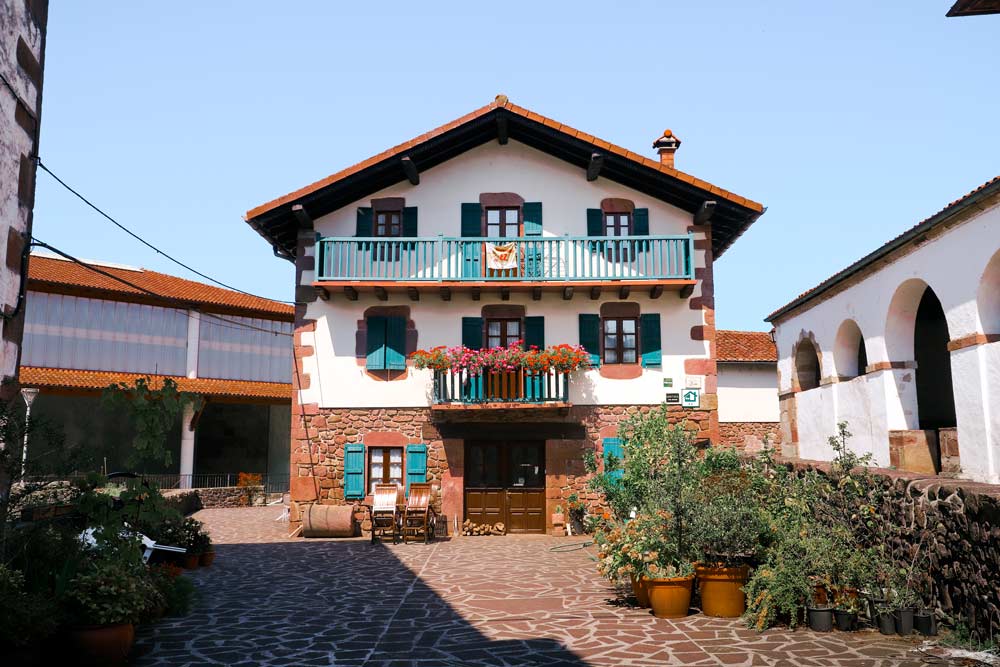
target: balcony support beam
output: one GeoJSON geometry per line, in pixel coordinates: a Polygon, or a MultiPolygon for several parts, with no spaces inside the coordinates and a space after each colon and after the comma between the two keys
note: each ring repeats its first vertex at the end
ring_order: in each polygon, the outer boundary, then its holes
{"type": "Polygon", "coordinates": [[[594,181],[598,178],[603,167],[604,157],[601,153],[593,152],[590,157],[586,176],[588,181],[594,181]]]}
{"type": "Polygon", "coordinates": [[[663,289],[663,285],[656,285],[650,288],[649,297],[652,299],[658,299],[662,295],[663,289]]]}
{"type": "Polygon", "coordinates": [[[411,301],[419,301],[420,296],[419,291],[416,287],[410,287],[406,290],[411,301]]]}
{"type": "Polygon", "coordinates": [[[443,301],[451,301],[451,289],[448,287],[440,287],[440,296],[443,301]]]}
{"type": "Polygon", "coordinates": [[[388,294],[385,288],[377,285],[374,289],[374,293],[379,301],[388,301],[388,294]]]}
{"type": "Polygon", "coordinates": [[[316,287],[315,292],[318,298],[324,301],[329,301],[331,297],[330,293],[326,288],[322,287],[316,287]]]}
{"type": "Polygon", "coordinates": [[[419,171],[413,161],[409,156],[403,156],[400,161],[403,171],[411,185],[419,185],[420,181],[419,171]]]}
{"type": "Polygon", "coordinates": [[[510,301],[510,288],[502,287],[500,290],[501,300],[506,301],[510,301]]]}
{"type": "Polygon", "coordinates": [[[678,295],[680,299],[686,299],[690,297],[693,293],[694,289],[694,285],[685,285],[679,290],[678,295]]]}
{"type": "Polygon", "coordinates": [[[532,300],[537,301],[541,299],[542,292],[542,288],[538,286],[532,288],[532,300]]]}
{"type": "Polygon", "coordinates": [[[345,286],[344,289],[345,295],[349,301],[358,301],[358,292],[354,287],[350,286],[345,286]]]}
{"type": "Polygon", "coordinates": [[[626,285],[623,285],[619,287],[618,293],[618,297],[620,300],[624,300],[628,298],[630,294],[630,287],[626,285]]]}
{"type": "Polygon", "coordinates": [[[709,223],[715,211],[717,204],[717,202],[713,200],[708,200],[703,202],[697,211],[694,215],[693,221],[695,225],[704,225],[709,223]]]}
{"type": "Polygon", "coordinates": [[[590,290],[590,299],[595,300],[599,299],[602,291],[601,287],[597,286],[593,286],[590,290]]]}
{"type": "Polygon", "coordinates": [[[471,291],[471,296],[473,301],[480,301],[481,297],[481,288],[477,287],[473,287],[471,291]]]}
{"type": "Polygon", "coordinates": [[[565,286],[562,291],[562,296],[563,300],[571,300],[573,296],[574,292],[574,286],[565,286]]]}

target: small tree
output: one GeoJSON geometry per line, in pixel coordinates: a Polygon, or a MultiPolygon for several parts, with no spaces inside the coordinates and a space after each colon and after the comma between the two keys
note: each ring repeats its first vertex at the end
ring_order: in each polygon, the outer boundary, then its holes
{"type": "Polygon", "coordinates": [[[160,389],[153,389],[151,378],[138,378],[133,385],[122,383],[113,384],[104,390],[102,402],[105,407],[129,414],[135,433],[126,462],[128,466],[137,467],[146,462],[171,465],[172,457],[166,445],[168,435],[186,405],[193,405],[196,411],[203,405],[203,399],[198,395],[179,391],[174,380],[165,378],[160,389]]]}

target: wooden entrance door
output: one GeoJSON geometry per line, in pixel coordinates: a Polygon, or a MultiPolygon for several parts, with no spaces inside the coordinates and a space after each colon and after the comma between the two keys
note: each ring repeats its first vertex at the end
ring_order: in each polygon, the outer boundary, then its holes
{"type": "Polygon", "coordinates": [[[477,523],[505,522],[508,532],[527,533],[545,533],[545,453],[544,442],[531,441],[492,442],[471,441],[466,443],[465,462],[465,518],[477,523]]]}

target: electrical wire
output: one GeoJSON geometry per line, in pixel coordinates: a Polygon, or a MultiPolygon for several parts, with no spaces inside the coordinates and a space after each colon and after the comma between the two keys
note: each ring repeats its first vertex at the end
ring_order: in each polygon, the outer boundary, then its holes
{"type": "Polygon", "coordinates": [[[173,297],[162,295],[127,280],[77,258],[55,247],[32,236],[32,245],[45,248],[59,255],[67,260],[77,264],[93,272],[116,281],[140,292],[164,301],[180,304],[184,307],[172,307],[190,317],[189,311],[197,311],[202,318],[208,318],[227,323],[235,326],[216,325],[223,328],[234,329],[247,329],[274,335],[286,336],[291,338],[293,334],[268,329],[229,319],[216,314],[203,312],[190,303],[173,297]]]}
{"type": "Polygon", "coordinates": [[[177,259],[149,242],[119,222],[66,183],[43,163],[40,157],[36,158],[38,167],[47,173],[63,187],[78,198],[92,209],[123,231],[144,245],[181,267],[215,284],[230,290],[252,297],[294,305],[296,302],[270,299],[248,292],[222,282],[204,273],[177,259]]]}

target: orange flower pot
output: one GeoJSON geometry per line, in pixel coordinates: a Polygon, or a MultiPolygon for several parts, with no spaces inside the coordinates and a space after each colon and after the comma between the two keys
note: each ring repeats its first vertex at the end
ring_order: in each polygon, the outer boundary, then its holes
{"type": "Polygon", "coordinates": [[[215,557],[215,551],[207,551],[200,554],[199,559],[199,565],[202,567],[206,567],[211,566],[214,561],[215,557]]]}
{"type": "Polygon", "coordinates": [[[81,660],[82,664],[105,665],[125,665],[134,641],[134,626],[130,623],[105,626],[87,626],[75,628],[70,631],[70,640],[74,647],[76,656],[81,660]]]}
{"type": "Polygon", "coordinates": [[[182,556],[182,562],[184,569],[191,570],[197,569],[199,567],[200,559],[200,554],[195,554],[187,553],[182,556]]]}
{"type": "Polygon", "coordinates": [[[654,616],[661,618],[682,618],[688,615],[690,606],[694,575],[685,577],[656,579],[645,579],[649,600],[654,616]]]}
{"type": "Polygon", "coordinates": [[[648,592],[648,589],[645,578],[636,579],[635,575],[630,575],[632,591],[638,603],[641,608],[649,608],[650,604],[648,592]]]}
{"type": "Polygon", "coordinates": [[[745,565],[737,567],[716,567],[698,566],[696,569],[703,613],[708,616],[726,618],[736,618],[742,616],[746,609],[746,599],[743,589],[749,574],[749,567],[745,565]]]}

